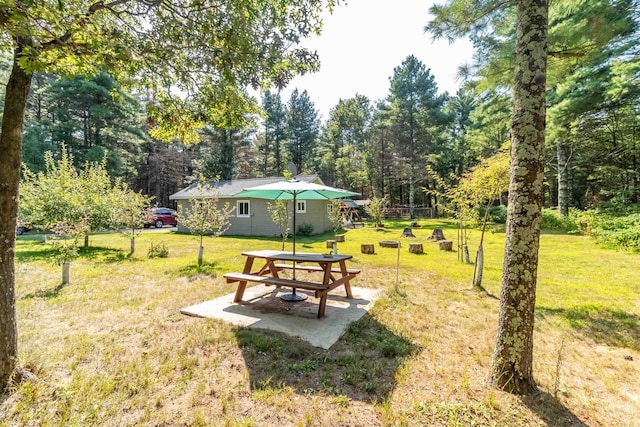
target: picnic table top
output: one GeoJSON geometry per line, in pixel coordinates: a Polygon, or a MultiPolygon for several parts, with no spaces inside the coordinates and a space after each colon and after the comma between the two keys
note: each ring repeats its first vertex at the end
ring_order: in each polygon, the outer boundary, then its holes
{"type": "Polygon", "coordinates": [[[322,263],[343,261],[352,258],[352,255],[345,254],[331,255],[327,254],[315,253],[296,252],[295,255],[291,252],[268,250],[259,250],[255,251],[243,251],[242,255],[249,257],[298,262],[313,262],[322,263]]]}

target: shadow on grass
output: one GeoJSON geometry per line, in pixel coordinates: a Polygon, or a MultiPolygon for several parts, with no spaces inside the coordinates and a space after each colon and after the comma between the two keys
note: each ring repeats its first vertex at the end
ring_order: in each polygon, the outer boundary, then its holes
{"type": "MultiPolygon", "coordinates": [[[[106,247],[93,246],[85,247],[83,246],[78,248],[78,255],[82,258],[90,259],[96,262],[102,262],[111,263],[120,262],[131,257],[129,253],[122,250],[106,247]]],[[[40,261],[53,261],[59,252],[52,245],[40,242],[34,249],[28,250],[20,250],[16,252],[15,259],[17,262],[26,263],[40,261]]]]}
{"type": "Polygon", "coordinates": [[[183,267],[177,270],[178,275],[186,277],[191,278],[203,275],[208,276],[213,278],[217,277],[219,268],[218,263],[212,262],[213,263],[203,262],[203,264],[199,266],[197,264],[189,265],[183,267]]]}
{"type": "MultiPolygon", "coordinates": [[[[250,374],[250,385],[254,392],[277,392],[288,386],[296,392],[302,394],[329,394],[369,403],[384,401],[389,397],[395,386],[395,375],[403,360],[417,351],[418,347],[405,338],[394,334],[366,313],[360,320],[351,324],[342,338],[328,350],[315,347],[301,340],[293,338],[277,332],[245,328],[238,329],[236,333],[237,339],[250,374]]],[[[318,326],[322,327],[320,320],[318,326]]]]}
{"type": "Polygon", "coordinates": [[[500,300],[500,297],[493,294],[487,290],[484,286],[480,285],[473,285],[471,289],[471,291],[477,292],[483,296],[493,299],[498,300],[500,300]]]}
{"type": "Polygon", "coordinates": [[[537,307],[536,310],[537,315],[543,317],[547,315],[562,317],[566,319],[571,327],[581,333],[590,337],[599,343],[608,345],[628,348],[636,350],[640,350],[640,317],[636,315],[627,313],[619,310],[612,310],[604,307],[593,305],[587,305],[569,309],[537,307]]]}
{"type": "Polygon", "coordinates": [[[25,263],[41,261],[52,260],[54,259],[57,253],[51,246],[43,246],[39,249],[31,250],[21,250],[16,252],[15,257],[15,262],[25,263]]]}
{"type": "Polygon", "coordinates": [[[545,392],[541,392],[536,395],[523,397],[522,402],[531,410],[535,413],[549,426],[563,426],[578,427],[587,425],[555,398],[550,394],[545,392]]]}
{"type": "Polygon", "coordinates": [[[85,246],[78,248],[78,253],[81,257],[86,258],[99,263],[118,263],[127,260],[133,260],[132,255],[129,251],[107,247],[94,246],[84,247],[85,246]]]}
{"type": "Polygon", "coordinates": [[[38,290],[34,292],[25,295],[20,299],[30,299],[41,298],[45,299],[54,298],[58,296],[62,290],[67,284],[65,283],[60,283],[60,284],[50,289],[38,290]]]}

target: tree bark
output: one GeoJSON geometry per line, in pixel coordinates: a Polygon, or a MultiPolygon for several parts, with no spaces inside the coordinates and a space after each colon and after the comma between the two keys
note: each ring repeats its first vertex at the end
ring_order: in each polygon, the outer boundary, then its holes
{"type": "Polygon", "coordinates": [[[17,219],[22,138],[26,103],[33,75],[24,71],[18,64],[23,48],[29,44],[29,39],[18,39],[14,54],[12,71],[7,84],[0,140],[0,217],[4,220],[0,221],[0,385],[0,390],[4,389],[8,384],[14,371],[18,368],[17,328],[15,306],[15,267],[14,263],[16,223],[17,219]]]}
{"type": "Polygon", "coordinates": [[[528,394],[537,390],[532,371],[533,349],[533,335],[541,209],[543,197],[543,179],[546,85],[548,10],[548,0],[519,0],[516,36],[514,103],[511,133],[511,163],[507,231],[502,279],[499,322],[490,380],[493,385],[503,390],[517,394],[528,394]]]}

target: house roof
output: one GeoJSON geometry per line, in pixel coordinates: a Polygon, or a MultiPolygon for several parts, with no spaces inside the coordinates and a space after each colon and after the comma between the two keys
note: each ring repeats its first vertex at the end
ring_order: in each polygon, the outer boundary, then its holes
{"type": "Polygon", "coordinates": [[[345,207],[352,208],[358,208],[359,206],[354,200],[350,199],[342,199],[342,203],[345,207]]]}
{"type": "MultiPolygon", "coordinates": [[[[197,182],[169,196],[169,200],[182,200],[194,198],[205,198],[217,196],[219,198],[229,198],[244,189],[261,185],[273,183],[288,179],[284,177],[265,177],[263,178],[255,178],[219,181],[220,182],[210,181],[206,183],[210,185],[211,190],[200,195],[197,182]]],[[[305,175],[296,175],[295,178],[302,181],[320,184],[324,184],[317,174],[305,175]]]]}

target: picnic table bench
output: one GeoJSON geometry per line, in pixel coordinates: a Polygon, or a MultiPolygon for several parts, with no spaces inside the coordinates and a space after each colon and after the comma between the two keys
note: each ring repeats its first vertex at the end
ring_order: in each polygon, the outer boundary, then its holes
{"type": "Polygon", "coordinates": [[[352,298],[350,282],[360,271],[356,269],[346,269],[345,259],[350,259],[352,255],[339,255],[327,256],[320,254],[294,254],[285,252],[269,251],[252,251],[243,253],[247,258],[243,272],[231,272],[223,275],[227,283],[233,283],[238,282],[238,287],[233,302],[241,302],[247,283],[252,282],[281,287],[296,289],[303,289],[313,291],[315,297],[320,299],[318,314],[318,318],[324,317],[328,293],[337,287],[344,285],[347,297],[352,298]],[[322,282],[299,280],[295,278],[287,278],[279,277],[278,272],[287,269],[314,272],[323,272],[323,278],[322,282]],[[262,259],[266,262],[260,269],[252,272],[254,259],[262,259]],[[292,264],[275,263],[276,261],[290,261],[296,264],[292,264]],[[298,264],[302,262],[311,262],[319,265],[298,264]],[[332,267],[336,262],[339,267],[332,267]]]}

